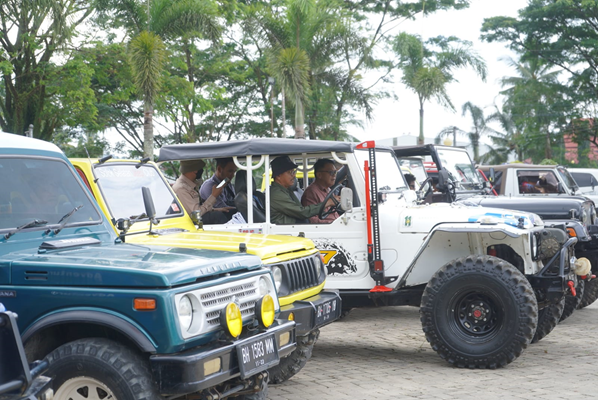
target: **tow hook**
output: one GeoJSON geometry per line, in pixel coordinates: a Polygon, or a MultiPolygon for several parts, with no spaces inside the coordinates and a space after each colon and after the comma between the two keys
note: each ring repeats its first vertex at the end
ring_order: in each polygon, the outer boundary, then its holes
{"type": "Polygon", "coordinates": [[[575,285],[573,281],[568,281],[567,284],[569,286],[571,293],[573,297],[576,297],[576,292],[575,285]]]}

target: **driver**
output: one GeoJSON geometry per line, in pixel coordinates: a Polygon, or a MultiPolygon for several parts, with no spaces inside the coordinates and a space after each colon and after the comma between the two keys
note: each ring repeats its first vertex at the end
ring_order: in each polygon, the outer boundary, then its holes
{"type": "MultiPolygon", "coordinates": [[[[305,222],[307,218],[313,217],[319,213],[322,203],[303,206],[290,188],[294,185],[297,165],[292,162],[288,156],[279,156],[271,162],[272,174],[274,182],[271,185],[270,194],[271,222],[275,224],[293,224],[305,222]]],[[[326,204],[327,207],[334,205],[334,201],[331,197],[326,204]]]]}
{"type": "MultiPolygon", "coordinates": [[[[337,173],[337,171],[333,161],[329,159],[323,158],[317,161],[314,165],[315,181],[306,188],[301,199],[301,204],[304,206],[321,203],[329,193],[332,186],[334,186],[337,173]]],[[[340,216],[337,211],[331,213],[324,219],[320,219],[318,215],[313,216],[309,218],[310,223],[331,223],[340,216]]]]}

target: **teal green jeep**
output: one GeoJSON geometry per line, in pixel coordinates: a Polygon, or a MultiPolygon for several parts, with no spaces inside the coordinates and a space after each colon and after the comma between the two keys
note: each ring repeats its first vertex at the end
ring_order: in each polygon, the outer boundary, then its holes
{"type": "Polygon", "coordinates": [[[190,396],[200,399],[243,398],[266,398],[268,370],[296,348],[294,321],[275,319],[280,308],[271,271],[263,267],[259,257],[243,253],[122,243],[69,162],[56,146],[42,141],[0,133],[0,295],[0,302],[19,315],[18,322],[28,360],[46,359],[56,400],[81,398],[131,400],[171,398],[190,396]]]}

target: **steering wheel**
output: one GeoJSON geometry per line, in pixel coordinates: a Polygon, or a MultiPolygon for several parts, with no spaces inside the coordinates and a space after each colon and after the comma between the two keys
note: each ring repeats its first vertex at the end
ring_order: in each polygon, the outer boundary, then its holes
{"type": "Polygon", "coordinates": [[[433,187],[432,183],[433,181],[431,177],[429,177],[420,185],[420,189],[416,192],[418,202],[420,202],[426,199],[433,191],[433,187]]]}
{"type": "Polygon", "coordinates": [[[343,186],[342,183],[339,183],[334,186],[330,190],[323,201],[322,201],[318,216],[318,218],[323,220],[332,213],[342,211],[341,205],[339,201],[334,197],[334,194],[338,188],[343,186]],[[333,200],[334,204],[333,206],[328,207],[328,210],[326,210],[326,204],[330,198],[333,200]]]}

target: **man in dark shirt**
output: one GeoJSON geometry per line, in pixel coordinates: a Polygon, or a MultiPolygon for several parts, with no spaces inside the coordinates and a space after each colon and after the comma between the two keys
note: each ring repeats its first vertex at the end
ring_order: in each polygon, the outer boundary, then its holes
{"type": "MultiPolygon", "coordinates": [[[[271,162],[272,174],[274,181],[271,185],[270,194],[271,222],[275,224],[292,224],[305,222],[309,218],[318,214],[322,203],[303,206],[290,188],[294,185],[297,165],[292,162],[288,156],[279,156],[271,162]]],[[[327,207],[334,205],[334,201],[330,198],[326,204],[327,207]]]]}
{"type": "MultiPolygon", "coordinates": [[[[216,170],[213,176],[202,184],[199,192],[200,196],[204,201],[210,197],[213,188],[218,186],[224,179],[228,179],[232,181],[235,175],[237,168],[232,158],[221,158],[216,160],[216,170]]],[[[223,211],[229,220],[236,211],[234,202],[235,194],[234,188],[232,184],[227,184],[221,194],[217,197],[213,207],[223,211]]]]}

